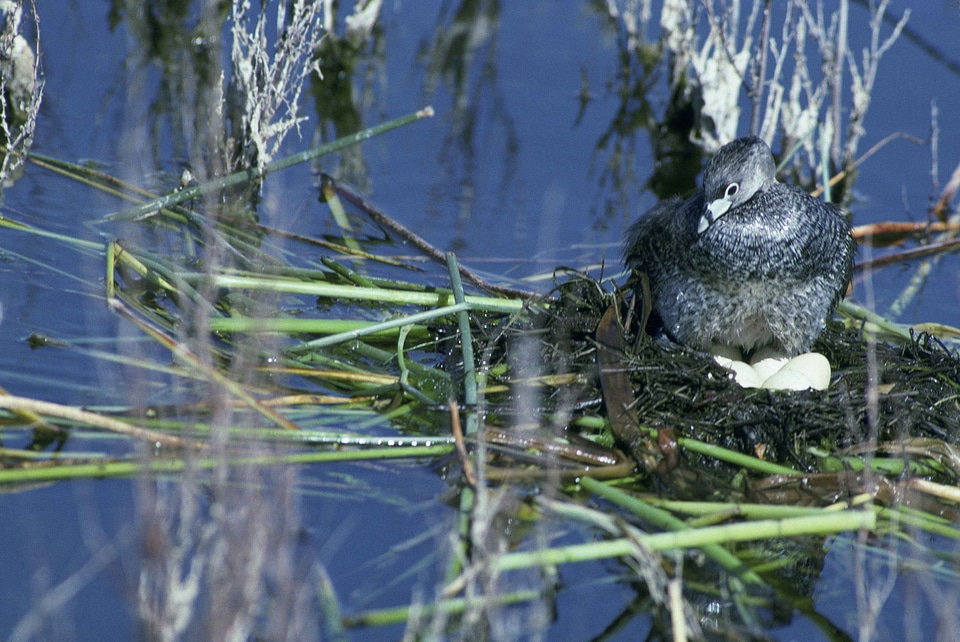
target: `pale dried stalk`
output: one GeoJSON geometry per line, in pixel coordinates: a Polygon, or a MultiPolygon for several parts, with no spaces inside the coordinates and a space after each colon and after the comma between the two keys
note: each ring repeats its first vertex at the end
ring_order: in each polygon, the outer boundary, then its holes
{"type": "MultiPolygon", "coordinates": [[[[25,154],[31,145],[42,98],[44,84],[40,77],[40,61],[22,34],[22,3],[8,0],[0,0],[0,20],[2,28],[0,32],[0,143],[10,151],[0,152],[0,189],[10,183],[13,176],[25,162],[25,154]]],[[[40,37],[39,22],[35,6],[31,1],[31,17],[35,26],[38,45],[40,37]]]]}
{"type": "Polygon", "coordinates": [[[237,103],[245,161],[255,164],[260,171],[279,150],[286,136],[306,119],[298,114],[305,81],[314,73],[320,74],[319,61],[313,59],[313,52],[321,40],[326,2],[294,1],[287,16],[288,2],[276,2],[276,38],[272,49],[267,34],[268,16],[265,4],[251,26],[250,0],[241,0],[233,3],[231,14],[233,44],[231,49],[232,87],[237,103]]]}
{"type": "MultiPolygon", "coordinates": [[[[769,36],[771,20],[765,11],[758,25],[761,9],[777,8],[777,3],[755,2],[747,12],[738,0],[663,0],[660,16],[661,44],[670,55],[671,75],[675,83],[683,79],[688,98],[698,94],[702,104],[698,104],[702,123],[712,122],[712,129],[702,125],[692,136],[706,151],[714,151],[727,141],[747,133],[740,128],[742,88],[751,104],[750,131],[771,142],[779,131],[782,136],[784,152],[799,147],[804,155],[794,158],[794,167],[812,176],[821,165],[821,141],[825,141],[830,159],[839,170],[849,166],[855,159],[881,58],[898,38],[909,16],[909,9],[885,38],[881,27],[890,0],[870,1],[870,43],[857,61],[848,48],[849,0],[842,0],[834,13],[826,16],[823,4],[794,0],[780,9],[786,12],[779,42],[769,36]],[[817,45],[823,79],[815,83],[809,69],[806,49],[809,38],[817,45]],[[704,37],[699,26],[705,19],[710,30],[704,37]],[[845,127],[843,117],[846,103],[850,105],[845,127]],[[850,90],[843,90],[849,77],[850,90]],[[748,18],[741,28],[741,17],[748,18]],[[786,63],[792,59],[792,70],[786,63]]],[[[638,47],[644,44],[632,34],[642,33],[650,15],[648,3],[644,3],[644,12],[638,10],[636,0],[607,0],[607,13],[619,20],[638,47]]]]}

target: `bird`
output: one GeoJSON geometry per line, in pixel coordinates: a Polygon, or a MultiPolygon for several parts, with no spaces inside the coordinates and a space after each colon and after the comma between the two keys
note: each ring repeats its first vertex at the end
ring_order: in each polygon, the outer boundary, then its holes
{"type": "Polygon", "coordinates": [[[702,189],[686,200],[674,197],[660,202],[629,227],[624,246],[624,261],[635,273],[647,273],[652,306],[669,338],[679,343],[708,352],[734,348],[747,356],[762,348],[789,358],[808,352],[844,294],[851,275],[855,249],[849,221],[841,208],[813,197],[797,187],[779,182],[771,149],[763,139],[754,136],[738,138],[718,149],[703,172],[702,189]]]}

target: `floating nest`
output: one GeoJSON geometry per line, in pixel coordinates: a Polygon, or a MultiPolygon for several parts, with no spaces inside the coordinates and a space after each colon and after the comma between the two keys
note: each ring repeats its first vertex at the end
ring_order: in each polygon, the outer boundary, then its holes
{"type": "MultiPolygon", "coordinates": [[[[960,439],[960,358],[937,338],[922,333],[903,343],[869,339],[860,326],[833,320],[812,348],[828,357],[834,369],[827,391],[782,391],[742,388],[706,354],[617,324],[618,345],[606,347],[596,333],[602,317],[614,300],[594,280],[577,276],[559,287],[559,302],[540,314],[534,325],[541,337],[543,363],[553,364],[554,370],[588,375],[577,395],[587,407],[589,399],[604,399],[606,414],[611,415],[611,393],[598,373],[598,350],[613,352],[617,369],[628,377],[630,399],[622,403],[640,431],[649,436],[655,428],[661,436],[627,444],[613,425],[621,446],[632,453],[643,469],[654,460],[640,451],[661,450],[674,438],[692,439],[787,466],[806,475],[824,472],[825,453],[832,455],[833,474],[842,455],[869,451],[920,454],[942,462],[955,456],[952,448],[960,439]]],[[[703,494],[703,475],[731,483],[740,468],[711,457],[682,452],[680,466],[700,473],[699,482],[689,484],[683,495],[703,494]]],[[[955,481],[959,468],[946,461],[944,475],[955,481]]],[[[672,476],[659,474],[659,484],[672,476]]],[[[654,459],[663,460],[663,453],[656,452],[654,459]]]]}
{"type": "Polygon", "coordinates": [[[851,448],[871,440],[884,442],[914,437],[928,437],[956,443],[960,435],[960,360],[937,339],[922,333],[905,345],[866,341],[862,332],[845,329],[841,323],[831,323],[812,348],[826,355],[834,369],[828,390],[800,392],[742,388],[706,354],[663,340],[644,336],[637,344],[627,363],[636,398],[635,407],[640,423],[656,427],[672,427],[686,435],[743,452],[763,452],[764,458],[808,471],[816,471],[816,462],[806,453],[808,445],[823,445],[832,450],[851,448]]]}

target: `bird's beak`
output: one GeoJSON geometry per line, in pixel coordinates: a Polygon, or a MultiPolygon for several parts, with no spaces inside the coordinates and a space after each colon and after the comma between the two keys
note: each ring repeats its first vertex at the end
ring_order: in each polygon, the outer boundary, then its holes
{"type": "Polygon", "coordinates": [[[715,222],[726,213],[732,203],[724,197],[713,201],[707,205],[706,209],[699,220],[697,233],[702,234],[715,222]]]}

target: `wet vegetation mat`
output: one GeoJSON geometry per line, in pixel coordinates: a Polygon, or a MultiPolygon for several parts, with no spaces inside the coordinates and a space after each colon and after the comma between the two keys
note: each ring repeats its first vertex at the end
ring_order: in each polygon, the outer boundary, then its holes
{"type": "MultiPolygon", "coordinates": [[[[935,453],[937,439],[943,452],[950,452],[960,438],[960,362],[956,351],[939,338],[925,333],[913,334],[903,331],[878,335],[878,328],[864,321],[863,311],[848,303],[843,308],[849,316],[831,322],[812,349],[826,355],[833,366],[831,385],[826,391],[788,391],[743,388],[732,379],[732,374],[702,352],[615,325],[615,348],[599,340],[600,350],[620,350],[591,388],[581,391],[585,399],[602,399],[604,376],[627,376],[629,384],[627,399],[605,401],[607,407],[616,402],[628,409],[636,425],[660,432],[669,431],[672,438],[691,439],[745,454],[807,474],[861,469],[868,451],[887,461],[870,463],[886,472],[906,469],[907,453],[935,453]]],[[[597,297],[601,285],[588,279],[575,279],[560,287],[560,298],[552,311],[543,314],[545,363],[562,363],[564,368],[588,372],[597,362],[597,339],[586,329],[601,324],[602,303],[617,303],[613,296],[597,297]],[[571,317],[582,328],[571,332],[571,317]]],[[[733,478],[740,470],[712,457],[699,456],[674,459],[669,465],[699,466],[714,474],[723,470],[733,478]]],[[[672,460],[661,444],[644,443],[654,454],[672,460]]],[[[954,481],[955,466],[945,462],[944,481],[954,481]]],[[[641,464],[649,454],[638,449],[633,456],[641,464]]],[[[710,486],[689,489],[694,494],[702,494],[710,486]]]]}

